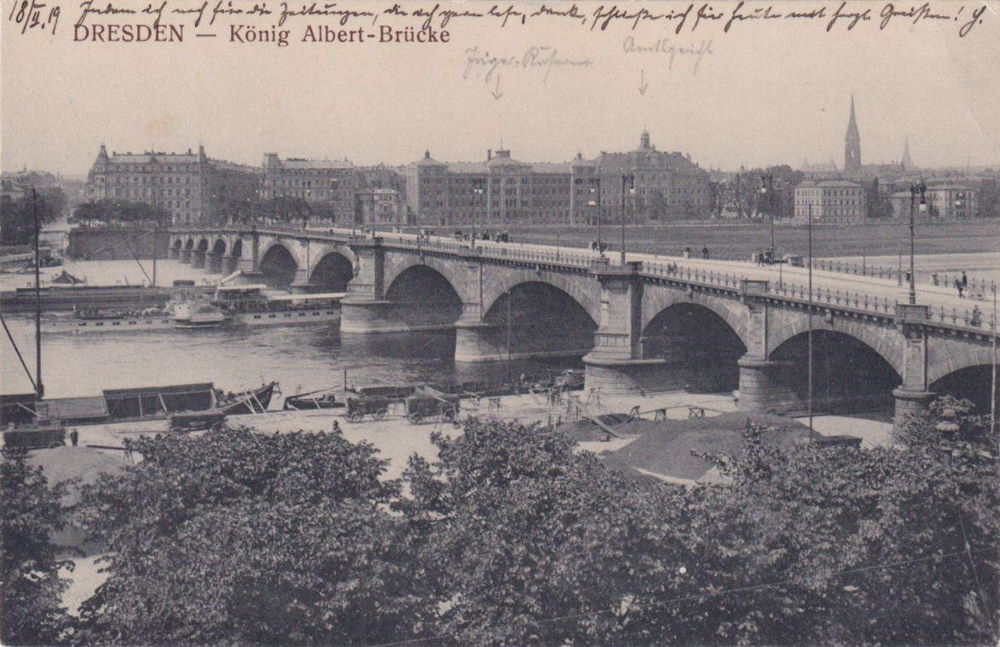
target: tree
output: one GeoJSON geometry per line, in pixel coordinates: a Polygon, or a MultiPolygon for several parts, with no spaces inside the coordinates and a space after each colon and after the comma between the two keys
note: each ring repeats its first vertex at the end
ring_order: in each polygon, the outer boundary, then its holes
{"type": "Polygon", "coordinates": [[[52,644],[58,641],[67,624],[66,610],[61,606],[61,596],[67,585],[59,576],[59,569],[72,563],[56,559],[56,548],[50,541],[51,534],[64,526],[64,512],[60,502],[65,487],[49,487],[40,467],[29,467],[25,461],[25,454],[8,451],[0,464],[0,490],[2,502],[0,506],[0,565],[2,597],[0,624],[0,640],[3,644],[16,645],[52,644]]]}
{"type": "Polygon", "coordinates": [[[82,224],[90,226],[152,226],[163,227],[169,225],[171,221],[171,215],[169,211],[161,206],[140,202],[102,199],[97,201],[91,201],[78,205],[69,219],[70,224],[82,224]]]}
{"type": "Polygon", "coordinates": [[[428,582],[441,610],[436,629],[452,644],[466,645],[595,644],[636,644],[651,640],[642,627],[632,622],[628,605],[650,579],[668,587],[671,577],[658,549],[650,543],[651,530],[658,525],[654,505],[658,489],[640,485],[603,466],[593,454],[575,455],[572,441],[562,434],[539,426],[473,421],[467,424],[463,435],[453,440],[434,434],[440,460],[432,464],[414,457],[404,477],[414,498],[402,506],[414,526],[423,530],[421,561],[429,575],[428,582]]]}
{"type": "Polygon", "coordinates": [[[222,428],[198,437],[160,436],[135,442],[144,460],[117,477],[106,476],[84,494],[88,523],[95,537],[107,542],[112,554],[108,579],[82,609],[81,641],[95,643],[148,644],[369,644],[400,636],[420,635],[419,598],[414,592],[409,544],[399,518],[388,514],[384,505],[398,494],[398,482],[379,480],[386,464],[368,443],[350,444],[335,426],[333,433],[257,435],[244,428],[222,428]]]}
{"type": "Polygon", "coordinates": [[[67,200],[62,190],[58,188],[37,189],[37,206],[34,202],[30,190],[19,198],[4,196],[0,205],[0,245],[22,245],[32,243],[35,234],[34,211],[37,207],[38,218],[40,226],[53,221],[60,216],[67,200]]]}

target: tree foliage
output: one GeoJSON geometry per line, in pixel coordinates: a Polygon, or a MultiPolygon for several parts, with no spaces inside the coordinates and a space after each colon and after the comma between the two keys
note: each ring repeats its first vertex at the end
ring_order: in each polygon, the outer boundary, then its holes
{"type": "Polygon", "coordinates": [[[711,457],[727,482],[687,488],[638,479],[611,470],[557,431],[538,426],[469,420],[460,436],[432,435],[437,459],[411,458],[401,481],[384,479],[384,463],[367,443],[352,445],[340,433],[261,436],[240,428],[212,431],[200,438],[163,436],[138,442],[145,460],[118,477],[105,477],[86,495],[89,524],[113,551],[108,580],[84,606],[80,642],[135,644],[368,644],[409,640],[458,645],[985,644],[996,641],[999,538],[996,445],[965,403],[943,398],[925,415],[913,419],[892,448],[862,449],[805,444],[781,449],[766,443],[763,429],[748,423],[742,455],[711,457]]]}
{"type": "Polygon", "coordinates": [[[60,502],[64,487],[50,487],[40,468],[27,465],[24,452],[8,450],[0,463],[0,578],[2,593],[2,617],[0,621],[0,642],[7,645],[50,644],[57,642],[68,618],[59,598],[67,587],[59,577],[59,568],[69,563],[56,559],[57,549],[50,540],[51,533],[63,527],[63,512],[60,502]]]}
{"type": "Polygon", "coordinates": [[[171,213],[163,207],[142,202],[103,199],[82,203],[77,206],[69,220],[70,224],[101,225],[121,226],[126,225],[147,225],[168,226],[171,221],[171,213]]]}
{"type": "Polygon", "coordinates": [[[4,196],[0,205],[0,245],[21,245],[31,243],[35,236],[34,210],[37,209],[40,226],[55,220],[61,215],[66,203],[66,196],[60,188],[37,189],[37,205],[30,192],[18,198],[4,196]]]}
{"type": "Polygon", "coordinates": [[[339,433],[259,435],[242,428],[226,428],[195,438],[164,436],[137,441],[135,448],[145,459],[118,477],[103,477],[87,494],[91,529],[112,550],[108,579],[82,609],[82,642],[129,644],[366,644],[420,631],[407,540],[396,518],[386,513],[385,503],[399,494],[398,483],[378,480],[385,466],[369,443],[351,444],[339,433]]]}

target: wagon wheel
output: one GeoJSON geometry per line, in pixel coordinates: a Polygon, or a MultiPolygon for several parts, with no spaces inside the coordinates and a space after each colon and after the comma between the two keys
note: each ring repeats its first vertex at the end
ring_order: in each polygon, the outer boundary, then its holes
{"type": "Polygon", "coordinates": [[[374,420],[380,420],[384,419],[387,413],[387,409],[382,408],[371,413],[374,420]]]}
{"type": "Polygon", "coordinates": [[[421,414],[416,412],[412,412],[414,413],[409,414],[408,419],[411,424],[417,424],[422,421],[423,418],[421,414]]]}
{"type": "Polygon", "coordinates": [[[353,422],[357,422],[362,419],[364,414],[358,411],[349,411],[346,416],[347,420],[353,422]]]}

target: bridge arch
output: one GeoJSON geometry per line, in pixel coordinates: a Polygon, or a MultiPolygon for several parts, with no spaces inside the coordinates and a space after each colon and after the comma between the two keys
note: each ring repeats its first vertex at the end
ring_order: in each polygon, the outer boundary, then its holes
{"type": "Polygon", "coordinates": [[[728,321],[715,310],[702,303],[687,301],[677,301],[658,312],[642,329],[640,340],[643,359],[655,359],[664,361],[656,381],[658,388],[668,390],[682,388],[686,390],[706,392],[729,391],[738,388],[739,380],[738,360],[746,354],[747,348],[739,334],[728,321]]]}
{"type": "Polygon", "coordinates": [[[261,256],[259,267],[265,278],[265,283],[272,287],[287,288],[294,282],[299,265],[296,259],[287,247],[279,243],[273,243],[267,247],[261,256]]]}
{"type": "MultiPolygon", "coordinates": [[[[976,406],[978,412],[982,414],[988,414],[991,406],[992,372],[992,363],[982,363],[968,366],[953,371],[939,377],[935,381],[930,383],[930,391],[938,395],[950,395],[972,401],[976,406]]],[[[1000,399],[1000,386],[997,393],[992,395],[1000,399]]]]}
{"type": "Polygon", "coordinates": [[[708,310],[727,325],[746,347],[748,338],[748,326],[745,306],[735,300],[718,297],[712,294],[699,292],[687,292],[679,288],[653,285],[645,288],[642,309],[641,330],[645,332],[655,318],[672,307],[682,304],[695,305],[708,310]]]}
{"type": "Polygon", "coordinates": [[[484,315],[496,307],[506,294],[522,285],[537,284],[547,285],[570,297],[574,305],[583,309],[593,322],[599,322],[601,309],[600,287],[597,281],[591,278],[578,275],[567,275],[550,272],[540,272],[526,268],[519,268],[512,271],[499,271],[484,284],[482,300],[484,315]]]}
{"type": "Polygon", "coordinates": [[[556,357],[584,355],[594,347],[594,335],[598,326],[597,320],[573,294],[546,280],[531,280],[514,284],[496,298],[482,316],[483,327],[478,342],[481,351],[494,359],[556,357]]]}
{"type": "Polygon", "coordinates": [[[212,246],[212,253],[216,254],[221,257],[225,254],[227,247],[226,239],[221,238],[217,238],[214,242],[212,246]]]}
{"type": "Polygon", "coordinates": [[[241,258],[242,256],[243,242],[241,237],[237,237],[233,240],[230,251],[230,256],[234,258],[241,258]]]}
{"type": "MultiPolygon", "coordinates": [[[[842,412],[892,408],[893,402],[892,391],[902,383],[901,372],[877,349],[859,338],[841,330],[814,329],[812,333],[813,359],[813,411],[842,412]]],[[[770,358],[779,367],[774,378],[775,386],[784,393],[790,409],[805,410],[808,397],[809,372],[808,367],[808,330],[790,335],[773,349],[770,358]]]]}
{"type": "Polygon", "coordinates": [[[393,309],[394,317],[408,330],[422,330],[451,329],[461,316],[463,309],[463,300],[447,277],[437,270],[425,264],[412,264],[395,276],[385,291],[385,300],[397,305],[393,309]]]}
{"type": "Polygon", "coordinates": [[[194,238],[192,237],[188,237],[184,245],[184,249],[188,250],[190,251],[194,249],[194,238]]]}
{"type": "Polygon", "coordinates": [[[207,252],[209,248],[209,242],[207,238],[201,238],[198,242],[196,247],[196,251],[201,252],[207,252]]]}
{"type": "Polygon", "coordinates": [[[425,267],[431,269],[446,280],[454,291],[459,295],[463,303],[472,303],[478,301],[478,295],[475,290],[470,289],[471,277],[463,275],[461,268],[457,268],[455,262],[450,262],[431,256],[426,256],[422,258],[414,257],[406,257],[395,262],[387,262],[384,277],[384,284],[387,290],[395,283],[398,277],[415,267],[425,267]]]}
{"type": "Polygon", "coordinates": [[[184,242],[182,237],[178,237],[173,240],[172,247],[175,253],[179,253],[183,246],[184,242]]]}
{"type": "Polygon", "coordinates": [[[338,250],[325,252],[313,264],[309,272],[309,283],[315,287],[320,288],[324,291],[341,292],[346,291],[347,285],[354,277],[355,263],[347,256],[338,250]]]}
{"type": "MultiPolygon", "coordinates": [[[[882,327],[874,325],[870,322],[846,317],[837,317],[817,312],[812,318],[812,327],[814,331],[823,331],[843,334],[856,340],[871,349],[899,375],[903,374],[903,356],[902,337],[894,326],[882,327]]],[[[804,313],[797,311],[777,311],[769,315],[768,332],[768,347],[772,352],[791,339],[807,333],[809,326],[808,318],[804,313]]]]}

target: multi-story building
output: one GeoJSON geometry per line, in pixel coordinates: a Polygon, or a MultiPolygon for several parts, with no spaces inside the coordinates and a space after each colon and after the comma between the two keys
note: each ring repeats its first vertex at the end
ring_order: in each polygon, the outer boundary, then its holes
{"type": "Polygon", "coordinates": [[[406,205],[399,191],[389,188],[364,188],[355,191],[356,209],[355,208],[356,218],[355,223],[359,225],[404,225],[408,223],[406,205]]]}
{"type": "MultiPolygon", "coordinates": [[[[969,185],[958,183],[942,183],[928,185],[925,196],[927,208],[923,213],[915,212],[915,216],[922,219],[936,218],[947,220],[957,220],[973,218],[977,216],[978,208],[977,191],[969,185]]],[[[893,217],[901,219],[909,218],[910,212],[911,193],[909,189],[894,191],[888,198],[892,207],[893,217]]]]}
{"type": "Polygon", "coordinates": [[[466,225],[475,220],[484,227],[501,225],[566,223],[570,221],[570,199],[572,183],[571,164],[527,164],[512,158],[509,150],[502,149],[495,152],[487,151],[486,162],[446,164],[433,159],[427,151],[424,158],[405,169],[407,206],[419,224],[444,225],[466,225]]]}
{"type": "Polygon", "coordinates": [[[113,152],[110,156],[102,143],[97,157],[88,175],[86,193],[87,200],[120,200],[142,202],[167,209],[175,225],[213,221],[222,207],[229,201],[254,199],[257,195],[261,174],[259,168],[207,158],[203,145],[196,152],[178,153],[149,152],[138,154],[113,152]]]}
{"type": "Polygon", "coordinates": [[[609,222],[620,222],[623,216],[628,223],[651,223],[708,217],[714,208],[709,174],[691,161],[690,156],[679,153],[659,151],[650,142],[649,132],[643,131],[638,149],[622,153],[601,153],[596,161],[597,173],[600,177],[602,217],[609,222]],[[623,176],[629,177],[631,181],[623,181],[623,176]]]}
{"type": "Polygon", "coordinates": [[[861,222],[867,217],[868,199],[865,187],[857,183],[844,180],[835,180],[815,181],[807,180],[799,184],[795,189],[795,221],[804,222],[811,216],[815,223],[836,224],[861,222]]]}
{"type": "Polygon", "coordinates": [[[708,174],[682,154],[657,151],[650,143],[648,133],[643,132],[638,150],[622,153],[601,153],[595,160],[585,160],[580,154],[570,163],[526,163],[514,159],[509,150],[487,151],[486,162],[445,164],[432,158],[429,153],[405,169],[407,204],[417,223],[439,225],[464,225],[476,220],[486,226],[545,224],[594,224],[598,218],[605,222],[649,223],[708,216],[712,209],[712,193],[708,174]]]}
{"type": "Polygon", "coordinates": [[[276,153],[266,153],[264,161],[264,172],[261,197],[266,200],[283,197],[300,198],[311,204],[328,206],[331,210],[325,217],[338,222],[352,222],[355,217],[355,192],[362,184],[360,173],[352,162],[345,160],[313,160],[298,158],[280,159],[276,153]]]}

